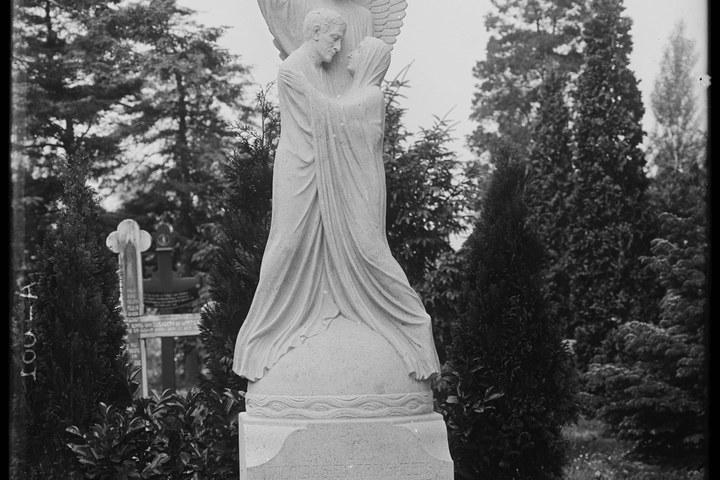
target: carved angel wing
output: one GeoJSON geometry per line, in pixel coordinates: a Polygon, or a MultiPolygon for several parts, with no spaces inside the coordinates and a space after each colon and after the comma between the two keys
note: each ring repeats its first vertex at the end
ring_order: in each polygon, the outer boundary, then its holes
{"type": "Polygon", "coordinates": [[[279,51],[282,61],[293,51],[303,43],[302,24],[306,11],[306,0],[297,0],[293,1],[285,0],[257,0],[260,10],[273,37],[273,43],[279,51]]]}
{"type": "Polygon", "coordinates": [[[403,18],[406,16],[407,0],[354,0],[369,9],[373,17],[374,31],[375,36],[383,40],[391,46],[395,43],[403,24],[403,18]]]}

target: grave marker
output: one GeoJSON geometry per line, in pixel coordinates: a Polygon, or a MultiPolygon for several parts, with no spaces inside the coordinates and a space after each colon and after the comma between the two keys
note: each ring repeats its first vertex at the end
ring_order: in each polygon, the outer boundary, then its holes
{"type": "MultiPolygon", "coordinates": [[[[149,279],[142,280],[142,262],[141,253],[149,248],[153,240],[148,232],[141,230],[134,220],[128,219],[121,221],[116,230],[107,237],[106,244],[113,252],[118,254],[122,310],[127,326],[128,351],[132,362],[141,365],[142,375],[142,396],[148,396],[148,378],[147,374],[146,339],[160,337],[165,342],[167,338],[173,341],[176,336],[199,336],[200,313],[173,314],[169,312],[189,305],[198,298],[201,285],[201,276],[182,278],[175,277],[172,267],[172,247],[173,235],[169,226],[165,224],[160,225],[156,234],[156,252],[158,259],[158,268],[149,279]],[[157,310],[157,314],[145,315],[145,309],[148,305],[157,310]]],[[[174,356],[163,354],[163,386],[169,382],[168,363],[172,366],[172,384],[170,388],[174,388],[174,356]]]]}

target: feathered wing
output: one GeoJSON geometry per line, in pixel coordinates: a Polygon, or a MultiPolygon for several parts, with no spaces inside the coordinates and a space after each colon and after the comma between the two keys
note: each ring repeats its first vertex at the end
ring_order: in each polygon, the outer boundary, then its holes
{"type": "Polygon", "coordinates": [[[403,19],[406,14],[406,9],[408,5],[406,0],[356,0],[356,2],[368,8],[372,14],[374,27],[374,35],[392,46],[395,42],[403,24],[403,19]]]}
{"type": "Polygon", "coordinates": [[[283,60],[291,53],[303,43],[302,24],[305,14],[305,1],[272,0],[257,0],[260,10],[273,37],[273,43],[280,53],[280,58],[283,60]]]}

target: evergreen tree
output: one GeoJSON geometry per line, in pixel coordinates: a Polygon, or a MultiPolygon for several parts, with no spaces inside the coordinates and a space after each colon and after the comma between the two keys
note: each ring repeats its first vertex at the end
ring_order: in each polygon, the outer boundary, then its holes
{"type": "Polygon", "coordinates": [[[219,390],[227,388],[245,391],[246,382],[232,371],[232,363],[237,335],[250,307],[258,283],[261,261],[269,233],[271,210],[273,162],[279,129],[278,112],[266,98],[264,91],[258,97],[258,110],[260,114],[260,129],[256,131],[249,127],[244,129],[238,139],[238,143],[225,168],[225,176],[228,186],[222,197],[222,216],[217,226],[217,233],[220,239],[210,277],[212,302],[203,312],[200,326],[202,342],[206,353],[205,365],[209,374],[205,379],[207,385],[219,390]]]}
{"type": "Polygon", "coordinates": [[[542,274],[544,251],[528,219],[526,173],[517,156],[517,150],[505,145],[496,150],[496,164],[479,219],[465,246],[464,300],[466,307],[454,327],[449,354],[449,370],[444,379],[447,397],[442,403],[450,434],[450,446],[457,478],[530,479],[560,479],[566,460],[566,446],[560,429],[575,419],[574,372],[569,353],[563,343],[558,324],[547,308],[544,295],[542,274]]]}
{"type": "Polygon", "coordinates": [[[35,380],[26,380],[28,430],[27,461],[24,478],[66,478],[74,468],[70,453],[66,446],[65,429],[71,425],[89,426],[100,402],[123,404],[132,400],[126,379],[126,356],[124,352],[125,327],[120,310],[116,257],[106,248],[104,235],[97,226],[98,208],[92,191],[85,185],[89,160],[76,155],[67,159],[59,220],[50,232],[43,247],[36,287],[35,317],[30,327],[38,340],[35,346],[37,372],[35,380]]]}
{"type": "Polygon", "coordinates": [[[573,152],[572,135],[570,129],[570,112],[566,102],[566,91],[568,83],[564,75],[556,73],[549,75],[539,90],[539,106],[536,119],[531,128],[530,155],[529,173],[530,177],[530,193],[528,199],[531,220],[542,243],[547,256],[545,278],[548,294],[548,301],[552,313],[562,326],[564,335],[569,338],[568,325],[573,314],[568,308],[572,291],[570,282],[565,267],[565,256],[569,246],[567,242],[567,232],[573,220],[567,209],[569,194],[572,190],[573,166],[573,152]]]}
{"type": "Polygon", "coordinates": [[[138,117],[126,132],[147,149],[148,160],[120,181],[129,185],[123,207],[125,213],[134,217],[146,215],[155,223],[162,221],[171,224],[178,235],[183,273],[188,276],[192,270],[209,271],[211,254],[214,244],[210,230],[203,230],[203,225],[213,222],[219,207],[214,203],[215,193],[224,189],[221,167],[233,136],[231,125],[226,116],[227,110],[245,120],[248,111],[241,103],[247,83],[247,69],[239,63],[237,57],[220,48],[217,41],[224,33],[224,28],[210,28],[199,25],[191,20],[192,11],[177,6],[176,0],[164,0],[145,7],[136,4],[133,11],[138,23],[133,27],[139,42],[147,47],[141,67],[146,82],[144,91],[131,100],[129,112],[138,117]]]}
{"type": "Polygon", "coordinates": [[[404,111],[401,107],[402,89],[408,86],[404,78],[405,71],[385,87],[386,107],[384,145],[384,159],[387,195],[386,222],[388,243],[393,254],[405,272],[411,285],[416,289],[433,321],[434,336],[439,356],[444,360],[444,345],[449,339],[449,324],[457,315],[458,275],[458,263],[450,238],[466,230],[471,215],[466,205],[473,204],[470,178],[455,153],[448,148],[452,133],[451,125],[444,119],[438,119],[429,129],[421,129],[416,138],[408,145],[409,134],[402,123],[404,111]]]}
{"type": "Polygon", "coordinates": [[[23,115],[26,131],[22,138],[17,139],[24,147],[24,152],[34,163],[45,177],[58,172],[55,160],[61,154],[73,155],[80,148],[87,151],[94,164],[90,174],[96,176],[106,174],[117,166],[121,138],[112,133],[117,126],[107,120],[104,115],[121,107],[123,99],[139,90],[142,80],[133,67],[133,57],[129,38],[123,35],[124,8],[119,0],[96,2],[85,0],[24,0],[15,4],[15,15],[13,25],[13,66],[16,72],[16,92],[14,108],[23,115]]]}
{"type": "Polygon", "coordinates": [[[43,244],[45,232],[56,219],[57,211],[53,208],[61,189],[58,155],[72,155],[81,148],[88,152],[93,164],[89,174],[94,179],[114,171],[122,163],[119,113],[123,111],[122,100],[139,90],[143,82],[135,67],[131,41],[124,33],[126,7],[118,0],[99,2],[84,0],[21,0],[12,3],[12,71],[13,147],[15,180],[22,183],[25,225],[23,246],[26,268],[33,270],[37,256],[37,248],[43,244]],[[117,115],[111,121],[110,114],[117,115]]]}
{"type": "Polygon", "coordinates": [[[585,23],[583,33],[585,45],[583,52],[585,63],[579,78],[575,96],[576,114],[573,120],[577,151],[574,161],[573,189],[568,198],[568,217],[573,220],[567,232],[568,247],[563,268],[567,273],[572,290],[568,309],[575,314],[569,325],[577,341],[577,353],[582,366],[592,361],[606,335],[613,327],[631,320],[654,318],[656,291],[649,276],[643,273],[640,257],[648,254],[653,227],[650,221],[646,194],[648,179],[645,173],[645,158],[640,146],[644,133],[641,126],[644,109],[634,74],[629,68],[629,57],[632,47],[630,32],[631,20],[623,14],[623,0],[594,0],[591,6],[592,18],[585,23]]]}
{"type": "Polygon", "coordinates": [[[657,126],[650,142],[657,171],[651,182],[650,195],[659,217],[659,236],[652,241],[651,254],[643,259],[647,268],[659,284],[663,294],[659,302],[659,316],[657,320],[634,321],[620,327],[604,344],[604,354],[612,364],[596,365],[588,372],[588,391],[595,395],[600,408],[599,414],[616,433],[633,442],[635,451],[663,462],[680,462],[697,468],[706,462],[708,397],[707,352],[708,304],[707,300],[708,260],[707,174],[701,132],[694,129],[695,97],[689,93],[694,52],[691,44],[684,36],[680,26],[672,35],[652,97],[657,126]]]}
{"type": "Polygon", "coordinates": [[[581,26],[587,15],[587,0],[492,0],[493,10],[485,17],[485,26],[490,34],[486,49],[486,59],[477,62],[473,72],[478,81],[477,89],[473,97],[471,119],[477,122],[477,127],[468,140],[470,147],[479,155],[489,151],[490,146],[500,138],[511,138],[524,150],[530,142],[530,129],[535,118],[541,85],[551,72],[576,73],[581,66],[580,45],[581,26]]]}

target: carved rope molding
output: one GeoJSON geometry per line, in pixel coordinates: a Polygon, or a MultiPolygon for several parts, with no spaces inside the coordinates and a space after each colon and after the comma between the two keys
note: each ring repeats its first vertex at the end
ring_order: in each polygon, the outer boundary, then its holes
{"type": "Polygon", "coordinates": [[[433,400],[431,391],[418,393],[371,395],[313,396],[292,396],[247,394],[245,398],[247,414],[254,417],[275,418],[298,418],[319,419],[342,418],[374,418],[381,417],[419,415],[433,412],[433,400]]]}

